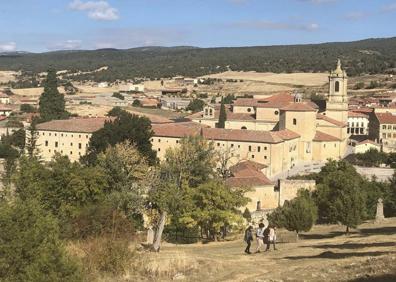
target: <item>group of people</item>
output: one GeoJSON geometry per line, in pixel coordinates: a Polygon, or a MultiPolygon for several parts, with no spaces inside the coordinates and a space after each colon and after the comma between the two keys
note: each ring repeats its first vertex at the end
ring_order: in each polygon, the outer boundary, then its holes
{"type": "MultiPolygon", "coordinates": [[[[272,242],[274,250],[278,250],[276,248],[276,227],[272,225],[268,225],[267,227],[262,223],[260,223],[255,233],[257,244],[256,253],[260,253],[261,249],[264,249],[265,244],[267,246],[266,247],[264,251],[269,251],[272,242]]],[[[251,244],[254,239],[254,235],[253,228],[252,226],[249,226],[245,231],[244,241],[246,242],[247,246],[244,253],[251,254],[250,250],[251,244]]]]}

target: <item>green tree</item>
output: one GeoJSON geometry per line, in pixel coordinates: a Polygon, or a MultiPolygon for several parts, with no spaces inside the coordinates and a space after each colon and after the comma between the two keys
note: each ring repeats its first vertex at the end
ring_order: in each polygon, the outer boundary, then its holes
{"type": "Polygon", "coordinates": [[[274,224],[279,227],[283,227],[290,231],[295,231],[298,239],[299,232],[304,231],[306,232],[310,230],[315,223],[317,219],[318,212],[315,203],[307,190],[300,190],[297,197],[290,201],[286,201],[282,207],[278,207],[275,211],[268,216],[268,219],[271,224],[274,224]]]}
{"type": "Polygon", "coordinates": [[[208,239],[217,240],[217,235],[222,227],[228,225],[241,219],[241,213],[236,209],[248,203],[248,199],[244,197],[245,189],[235,188],[231,189],[225,185],[222,181],[211,180],[193,188],[189,188],[188,192],[192,202],[192,208],[187,210],[180,219],[180,221],[187,225],[192,227],[198,225],[208,239]]]}
{"type": "Polygon", "coordinates": [[[226,97],[222,98],[223,103],[226,104],[230,104],[236,99],[234,95],[235,94],[228,94],[226,97]]]}
{"type": "Polygon", "coordinates": [[[64,95],[60,94],[57,87],[58,87],[57,79],[56,75],[56,71],[51,68],[48,72],[47,77],[44,83],[44,91],[40,97],[39,104],[40,121],[43,122],[52,120],[57,119],[64,119],[69,117],[69,113],[65,109],[65,104],[64,95]]]}
{"type": "Polygon", "coordinates": [[[154,164],[156,161],[156,152],[152,150],[151,140],[153,133],[150,120],[148,118],[135,115],[125,111],[120,111],[117,115],[114,120],[106,122],[103,128],[93,133],[89,143],[87,154],[83,159],[85,161],[91,164],[95,163],[98,154],[105,151],[109,146],[113,146],[127,140],[134,144],[144,158],[145,157],[150,164],[154,164]]]}
{"type": "Polygon", "coordinates": [[[227,116],[225,108],[224,101],[222,101],[219,115],[219,119],[217,125],[218,128],[225,128],[225,123],[227,119],[227,116]]]}
{"type": "Polygon", "coordinates": [[[244,219],[245,218],[248,222],[251,222],[251,213],[247,207],[246,207],[242,215],[244,219]]]}
{"type": "Polygon", "coordinates": [[[20,109],[22,112],[29,113],[33,113],[37,111],[37,109],[31,105],[29,104],[21,104],[20,109]]]}
{"type": "Polygon", "coordinates": [[[339,222],[346,226],[346,230],[348,233],[350,227],[356,227],[366,216],[366,195],[365,191],[362,187],[363,181],[362,177],[358,174],[352,165],[344,161],[329,161],[322,169],[317,178],[317,188],[315,192],[315,200],[319,209],[319,218],[320,222],[335,223],[339,222]]]}
{"type": "Polygon", "coordinates": [[[23,150],[25,146],[25,142],[26,134],[25,130],[22,128],[17,130],[10,135],[8,135],[8,134],[2,137],[2,143],[17,147],[18,148],[21,150],[23,150]]]}
{"type": "Polygon", "coordinates": [[[202,111],[205,104],[205,102],[203,100],[199,99],[195,99],[191,101],[190,101],[189,105],[186,108],[186,110],[191,111],[194,113],[202,111]]]}
{"type": "Polygon", "coordinates": [[[0,261],[0,280],[7,281],[82,281],[82,277],[79,268],[71,259],[67,254],[59,238],[60,233],[57,221],[54,217],[44,211],[40,206],[38,202],[33,200],[25,201],[18,200],[12,203],[0,202],[0,243],[0,252],[1,256],[0,261]]]}
{"type": "Polygon", "coordinates": [[[135,99],[132,104],[132,106],[137,107],[141,107],[142,105],[140,101],[141,100],[135,99]]]}
{"type": "Polygon", "coordinates": [[[120,116],[124,111],[121,107],[117,106],[115,107],[113,107],[107,114],[107,116],[114,117],[120,116]]]}
{"type": "Polygon", "coordinates": [[[118,92],[114,92],[112,96],[113,97],[117,98],[121,100],[124,100],[125,98],[122,94],[118,92]]]}
{"type": "Polygon", "coordinates": [[[168,149],[165,156],[165,160],[161,165],[159,174],[160,176],[158,183],[153,185],[149,193],[153,207],[158,211],[160,215],[156,225],[155,240],[153,247],[154,251],[159,251],[161,243],[162,233],[166,224],[168,215],[170,215],[171,221],[176,224],[180,224],[179,219],[185,211],[192,209],[192,202],[188,190],[206,182],[210,179],[216,177],[216,155],[214,150],[213,144],[208,142],[200,136],[191,136],[181,140],[179,147],[172,148],[168,149]]]}

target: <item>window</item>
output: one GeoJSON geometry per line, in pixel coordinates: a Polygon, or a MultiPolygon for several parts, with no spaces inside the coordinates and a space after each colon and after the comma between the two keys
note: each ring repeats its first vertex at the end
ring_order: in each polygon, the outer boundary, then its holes
{"type": "Polygon", "coordinates": [[[43,131],[43,136],[45,136],[45,133],[43,131]]]}
{"type": "Polygon", "coordinates": [[[70,143],[70,146],[73,146],[73,143],[70,143]]]}
{"type": "Polygon", "coordinates": [[[349,135],[350,131],[350,128],[347,128],[347,132],[349,135]]]}
{"type": "Polygon", "coordinates": [[[62,155],[63,154],[63,150],[61,150],[62,155]]]}
{"type": "Polygon", "coordinates": [[[61,137],[63,137],[63,133],[62,132],[61,137]]]}
{"type": "Polygon", "coordinates": [[[257,148],[257,152],[260,152],[261,151],[261,147],[259,145],[257,148]]]}
{"type": "Polygon", "coordinates": [[[78,145],[79,150],[80,149],[82,148],[82,144],[80,142],[78,145]]]}
{"type": "Polygon", "coordinates": [[[209,109],[205,108],[205,115],[208,115],[208,110],[209,109]]]}
{"type": "Polygon", "coordinates": [[[220,143],[217,143],[217,146],[220,146],[220,143]]]}
{"type": "Polygon", "coordinates": [[[335,147],[338,145],[335,143],[334,146],[335,147]]]}
{"type": "Polygon", "coordinates": [[[280,112],[276,110],[274,113],[276,115],[280,114],[278,113],[280,112]]]}
{"type": "Polygon", "coordinates": [[[88,139],[88,135],[86,135],[87,140],[88,139]]]}
{"type": "Polygon", "coordinates": [[[323,147],[326,148],[326,144],[323,144],[323,147]]]}
{"type": "Polygon", "coordinates": [[[339,92],[340,85],[339,81],[336,81],[335,84],[335,92],[339,92]]]}
{"type": "Polygon", "coordinates": [[[212,117],[213,114],[213,109],[209,109],[211,110],[209,112],[212,117]]]}
{"type": "Polygon", "coordinates": [[[45,141],[45,146],[48,146],[48,141],[45,141]]]}
{"type": "Polygon", "coordinates": [[[293,119],[293,125],[296,125],[297,123],[297,121],[294,117],[293,119]]]}
{"type": "Polygon", "coordinates": [[[79,135],[79,138],[81,138],[81,135],[79,135]]]}
{"type": "Polygon", "coordinates": [[[264,156],[264,159],[267,159],[267,156],[264,156]]]}
{"type": "Polygon", "coordinates": [[[388,129],[391,130],[392,128],[392,126],[390,125],[388,125],[388,129]]]}
{"type": "Polygon", "coordinates": [[[240,145],[238,145],[238,148],[240,148],[240,145]]]}
{"type": "Polygon", "coordinates": [[[247,112],[251,113],[249,112],[251,112],[251,108],[247,108],[247,112]]]}
{"type": "Polygon", "coordinates": [[[57,149],[58,145],[58,142],[55,142],[55,146],[57,149]]]}
{"type": "Polygon", "coordinates": [[[70,155],[74,154],[72,153],[74,152],[70,151],[70,155]]]}
{"type": "Polygon", "coordinates": [[[234,146],[234,144],[231,144],[231,148],[235,147],[234,146]]]}
{"type": "Polygon", "coordinates": [[[51,133],[49,133],[49,136],[51,136],[51,133]]]}
{"type": "Polygon", "coordinates": [[[246,126],[242,126],[241,128],[242,130],[246,130],[248,128],[246,126]]]}
{"type": "Polygon", "coordinates": [[[176,144],[180,143],[179,142],[179,140],[176,140],[176,144]]]}
{"type": "Polygon", "coordinates": [[[160,137],[159,139],[158,137],[158,143],[162,142],[161,141],[160,137]]]}
{"type": "Polygon", "coordinates": [[[158,148],[158,152],[160,152],[160,150],[162,149],[158,148]]]}
{"type": "Polygon", "coordinates": [[[360,128],[360,134],[364,134],[363,129],[364,128],[360,128]]]}
{"type": "Polygon", "coordinates": [[[391,138],[391,133],[388,133],[387,137],[388,135],[388,138],[391,138]]]}
{"type": "Polygon", "coordinates": [[[55,136],[57,136],[57,133],[55,133],[55,136]]]}
{"type": "Polygon", "coordinates": [[[386,138],[386,133],[383,133],[382,136],[384,138],[386,138]]]}
{"type": "Polygon", "coordinates": [[[264,146],[264,150],[267,150],[267,148],[268,147],[264,146]]]}
{"type": "Polygon", "coordinates": [[[251,152],[251,147],[250,144],[248,148],[249,152],[251,152]]]}
{"type": "Polygon", "coordinates": [[[255,155],[252,155],[251,158],[254,159],[255,155]]]}
{"type": "Polygon", "coordinates": [[[386,125],[384,125],[383,124],[382,129],[386,129],[386,125]]]}

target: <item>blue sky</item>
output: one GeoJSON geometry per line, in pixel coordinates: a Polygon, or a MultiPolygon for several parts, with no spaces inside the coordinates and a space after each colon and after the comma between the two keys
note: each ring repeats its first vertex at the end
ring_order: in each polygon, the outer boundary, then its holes
{"type": "Polygon", "coordinates": [[[396,0],[193,0],[34,0],[1,0],[0,11],[0,51],[30,51],[39,52],[52,50],[69,49],[124,48],[153,45],[169,46],[188,45],[203,47],[269,45],[310,43],[357,40],[372,37],[387,37],[396,36],[396,0]]]}

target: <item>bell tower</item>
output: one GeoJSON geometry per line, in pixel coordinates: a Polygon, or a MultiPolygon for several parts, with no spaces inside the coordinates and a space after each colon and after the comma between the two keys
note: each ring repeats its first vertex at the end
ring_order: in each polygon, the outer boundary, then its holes
{"type": "Polygon", "coordinates": [[[342,71],[341,62],[338,58],[337,64],[337,68],[330,72],[329,79],[329,88],[328,99],[326,105],[326,115],[334,119],[342,122],[347,123],[348,117],[348,107],[347,84],[347,75],[344,69],[342,71]]]}

